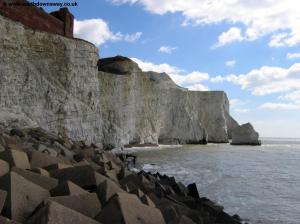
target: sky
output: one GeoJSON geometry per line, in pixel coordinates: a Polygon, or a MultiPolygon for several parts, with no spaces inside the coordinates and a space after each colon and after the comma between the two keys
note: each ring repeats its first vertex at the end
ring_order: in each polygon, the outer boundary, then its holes
{"type": "MultiPolygon", "coordinates": [[[[75,17],[74,36],[93,42],[99,49],[99,54],[101,58],[119,55],[128,57],[138,63],[142,70],[147,71],[166,72],[178,84],[191,90],[225,90],[230,101],[230,110],[233,117],[240,123],[251,122],[262,137],[281,137],[300,138],[300,0],[168,0],[77,0],[78,6],[69,8],[75,17]]],[[[47,8],[48,11],[55,8],[47,8]]]]}

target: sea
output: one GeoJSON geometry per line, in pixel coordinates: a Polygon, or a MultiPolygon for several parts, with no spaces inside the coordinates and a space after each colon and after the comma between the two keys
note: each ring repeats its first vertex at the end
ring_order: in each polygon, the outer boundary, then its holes
{"type": "Polygon", "coordinates": [[[201,197],[206,197],[223,206],[225,211],[232,215],[237,214],[244,220],[252,224],[300,224],[300,139],[262,138],[262,146],[233,146],[226,144],[190,145],[180,147],[160,148],[135,152],[138,157],[138,167],[150,172],[159,172],[167,175],[176,177],[177,180],[185,184],[196,183],[201,197]]]}

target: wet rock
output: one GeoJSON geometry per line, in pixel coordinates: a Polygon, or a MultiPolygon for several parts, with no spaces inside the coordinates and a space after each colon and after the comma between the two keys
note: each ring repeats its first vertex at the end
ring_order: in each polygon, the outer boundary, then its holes
{"type": "Polygon", "coordinates": [[[172,186],[173,190],[174,188],[175,193],[185,196],[187,196],[188,192],[188,190],[184,184],[180,182],[178,182],[173,185],[172,186]]]}
{"type": "Polygon", "coordinates": [[[240,223],[239,220],[237,220],[228,214],[222,211],[222,212],[219,213],[216,220],[217,223],[228,224],[226,223],[234,224],[238,224],[240,223]]]}
{"type": "Polygon", "coordinates": [[[100,223],[78,212],[64,206],[54,201],[48,200],[27,222],[24,224],[84,224],[100,224],[100,223]]]}
{"type": "Polygon", "coordinates": [[[194,198],[198,199],[200,198],[197,187],[195,183],[191,183],[193,184],[190,184],[187,186],[188,190],[188,195],[194,198]]]}
{"type": "Polygon", "coordinates": [[[142,204],[139,200],[136,195],[124,193],[119,193],[113,197],[96,218],[99,221],[105,224],[123,223],[127,224],[142,223],[164,224],[165,222],[161,213],[158,209],[142,204]]]}
{"type": "Polygon", "coordinates": [[[179,217],[170,223],[171,224],[197,224],[194,222],[189,218],[183,215],[179,217]]]}
{"type": "Polygon", "coordinates": [[[234,145],[261,145],[261,141],[259,139],[259,134],[255,131],[253,127],[250,123],[246,123],[233,129],[232,132],[232,140],[231,144],[234,145]]]}
{"type": "Polygon", "coordinates": [[[23,169],[30,169],[30,164],[26,153],[21,151],[15,150],[7,150],[1,153],[0,154],[0,159],[1,159],[9,163],[10,167],[16,166],[17,167],[23,169]]]}
{"type": "Polygon", "coordinates": [[[24,222],[41,202],[46,199],[50,196],[49,192],[40,186],[33,183],[15,172],[11,172],[0,178],[0,189],[7,191],[8,193],[7,197],[2,214],[9,218],[19,222],[24,222]]]}

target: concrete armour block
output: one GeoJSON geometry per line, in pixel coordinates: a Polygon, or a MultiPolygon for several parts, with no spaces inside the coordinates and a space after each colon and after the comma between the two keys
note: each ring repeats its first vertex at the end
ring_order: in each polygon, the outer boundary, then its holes
{"type": "Polygon", "coordinates": [[[64,162],[60,159],[56,157],[53,157],[49,155],[45,154],[41,152],[35,151],[33,151],[30,156],[30,160],[31,168],[42,168],[55,164],[59,163],[63,163],[64,162]]]}
{"type": "Polygon", "coordinates": [[[1,153],[0,154],[0,159],[1,159],[9,163],[10,167],[14,167],[15,166],[22,169],[30,169],[30,166],[28,158],[26,153],[21,151],[15,150],[7,150],[1,153]]]}
{"type": "Polygon", "coordinates": [[[54,170],[67,168],[72,167],[71,165],[60,163],[57,163],[44,167],[43,168],[48,171],[54,170]]]}
{"type": "Polygon", "coordinates": [[[82,214],[91,218],[95,218],[99,213],[101,210],[101,204],[98,198],[96,193],[86,193],[86,194],[67,196],[61,196],[49,198],[49,200],[52,200],[62,205],[78,212],[82,214]]]}
{"type": "Polygon", "coordinates": [[[186,216],[182,215],[184,216],[181,216],[176,219],[172,222],[169,224],[197,224],[191,220],[191,219],[186,216]]]}
{"type": "Polygon", "coordinates": [[[40,186],[49,191],[58,185],[58,180],[55,179],[50,177],[43,176],[34,172],[26,170],[23,170],[16,167],[13,167],[12,170],[30,181],[40,186]]]}
{"type": "Polygon", "coordinates": [[[17,222],[16,222],[5,217],[1,216],[0,217],[0,223],[3,224],[22,224],[17,222]]]}
{"type": "Polygon", "coordinates": [[[100,223],[78,212],[64,206],[54,201],[48,200],[44,205],[44,206],[39,209],[25,224],[100,224],[100,223]]]}
{"type": "Polygon", "coordinates": [[[8,192],[7,198],[2,212],[3,215],[16,221],[23,223],[31,214],[42,201],[46,199],[50,196],[49,192],[45,189],[23,177],[14,171],[13,171],[1,177],[0,176],[1,189],[8,192]]]}
{"type": "Polygon", "coordinates": [[[98,186],[96,192],[100,200],[103,205],[107,203],[110,199],[112,197],[116,194],[119,193],[124,193],[126,192],[119,187],[115,182],[108,180],[105,181],[99,185],[98,186]]]}
{"type": "Polygon", "coordinates": [[[72,167],[58,170],[50,171],[51,178],[52,177],[57,179],[61,182],[64,182],[69,180],[73,182],[79,186],[85,188],[85,189],[94,188],[99,184],[103,182],[107,178],[95,172],[93,168],[89,166],[79,166],[77,167],[72,167]]]}
{"type": "Polygon", "coordinates": [[[1,212],[4,206],[6,200],[7,194],[7,192],[6,191],[0,190],[0,215],[1,213],[1,212]]]}
{"type": "Polygon", "coordinates": [[[86,191],[82,188],[70,181],[66,181],[61,183],[56,187],[50,190],[51,196],[53,197],[60,196],[64,196],[68,195],[73,196],[80,195],[88,193],[87,191],[86,191]]]}
{"type": "Polygon", "coordinates": [[[50,175],[48,171],[42,168],[35,168],[30,170],[30,171],[37,173],[43,176],[50,177],[50,175]]]}
{"type": "Polygon", "coordinates": [[[113,197],[109,202],[102,210],[95,219],[105,224],[115,224],[119,223],[130,224],[138,224],[142,223],[157,224],[164,224],[165,222],[161,213],[158,209],[142,204],[136,195],[125,193],[119,193],[113,197]]]}
{"type": "Polygon", "coordinates": [[[10,168],[9,164],[5,161],[0,159],[0,176],[2,176],[9,172],[10,168]]]}

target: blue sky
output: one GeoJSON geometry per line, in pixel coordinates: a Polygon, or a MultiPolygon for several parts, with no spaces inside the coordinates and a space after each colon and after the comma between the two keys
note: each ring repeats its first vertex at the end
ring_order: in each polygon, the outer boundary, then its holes
{"type": "Polygon", "coordinates": [[[238,122],[243,123],[250,121],[260,133],[261,137],[300,137],[300,2],[296,0],[225,0],[219,1],[201,0],[78,0],[79,7],[69,8],[76,18],[75,25],[75,35],[92,42],[99,47],[101,58],[119,55],[127,56],[135,60],[143,70],[152,70],[169,73],[175,82],[192,90],[225,90],[231,102],[231,113],[238,122]]]}

